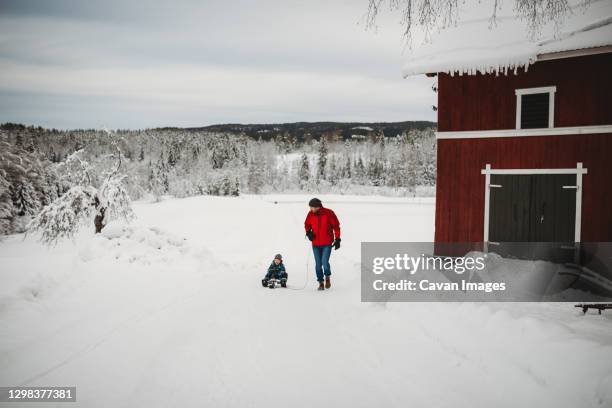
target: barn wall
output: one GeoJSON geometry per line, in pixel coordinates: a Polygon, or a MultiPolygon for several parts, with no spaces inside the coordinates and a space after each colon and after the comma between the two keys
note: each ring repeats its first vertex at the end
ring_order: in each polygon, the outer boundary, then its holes
{"type": "Polygon", "coordinates": [[[574,135],[508,138],[454,139],[438,139],[436,214],[436,224],[435,237],[436,242],[477,242],[483,240],[484,211],[484,184],[485,176],[480,173],[488,162],[494,168],[574,168],[577,162],[582,162],[588,171],[583,180],[582,237],[582,241],[612,241],[612,134],[598,134],[594,135],[574,135]]]}
{"type": "Polygon", "coordinates": [[[529,67],[528,72],[496,76],[496,74],[452,76],[441,73],[438,78],[438,131],[493,130],[516,128],[516,102],[515,89],[556,85],[555,106],[555,127],[595,125],[607,125],[612,123],[612,53],[539,62],[529,67]]]}

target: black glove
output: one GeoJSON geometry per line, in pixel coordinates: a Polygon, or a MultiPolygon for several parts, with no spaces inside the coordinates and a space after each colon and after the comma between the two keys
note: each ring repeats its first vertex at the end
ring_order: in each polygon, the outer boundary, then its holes
{"type": "Polygon", "coordinates": [[[315,236],[312,230],[310,230],[306,232],[306,235],[310,241],[314,241],[313,240],[315,236]]]}
{"type": "Polygon", "coordinates": [[[340,244],[341,240],[340,238],[336,238],[334,242],[333,241],[333,245],[336,251],[337,250],[340,248],[340,244]]]}

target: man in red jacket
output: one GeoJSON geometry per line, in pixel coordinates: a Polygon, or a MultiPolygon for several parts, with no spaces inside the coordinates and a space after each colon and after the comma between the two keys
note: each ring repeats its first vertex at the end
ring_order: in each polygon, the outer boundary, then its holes
{"type": "Polygon", "coordinates": [[[312,242],[312,246],[315,259],[315,268],[317,279],[319,283],[318,290],[323,290],[331,287],[330,274],[331,276],[331,270],[329,262],[332,246],[338,251],[341,242],[339,221],[334,212],[330,209],[323,207],[321,200],[314,198],[309,201],[310,210],[307,215],[304,224],[307,238],[312,242]]]}

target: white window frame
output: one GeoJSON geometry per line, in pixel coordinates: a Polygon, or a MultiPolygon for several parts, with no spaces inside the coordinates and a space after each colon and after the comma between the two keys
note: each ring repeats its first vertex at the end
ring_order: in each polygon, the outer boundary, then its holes
{"type": "Polygon", "coordinates": [[[556,90],[556,86],[550,86],[546,87],[524,88],[515,90],[516,100],[516,129],[521,129],[521,117],[522,99],[522,95],[532,94],[547,93],[549,94],[549,117],[548,128],[554,128],[554,103],[556,90]]]}
{"type": "Polygon", "coordinates": [[[483,241],[485,248],[485,252],[487,252],[489,241],[489,226],[490,204],[490,188],[498,188],[502,186],[498,185],[492,185],[490,175],[495,174],[525,175],[538,174],[576,174],[576,186],[563,186],[563,188],[576,189],[575,222],[575,232],[574,237],[575,243],[579,243],[581,239],[581,224],[582,202],[582,183],[583,175],[588,173],[587,168],[584,168],[582,162],[578,162],[575,168],[534,169],[492,169],[490,164],[486,164],[485,169],[481,169],[481,174],[485,175],[484,219],[483,241]]]}

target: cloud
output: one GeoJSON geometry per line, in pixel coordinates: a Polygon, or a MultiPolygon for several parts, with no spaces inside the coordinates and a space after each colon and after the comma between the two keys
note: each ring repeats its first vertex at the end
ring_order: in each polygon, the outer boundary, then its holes
{"type": "Polygon", "coordinates": [[[0,121],[15,121],[16,116],[29,123],[61,127],[97,126],[95,116],[103,117],[108,127],[143,127],[163,125],[190,126],[223,122],[254,122],[263,123],[302,120],[402,120],[435,119],[430,109],[436,98],[429,88],[431,80],[423,78],[401,79],[402,58],[399,26],[387,21],[386,26],[397,28],[382,33],[366,32],[358,24],[368,4],[350,1],[327,2],[257,1],[210,2],[115,2],[90,4],[86,2],[46,2],[39,8],[26,1],[16,3],[4,2],[0,22],[0,105],[10,109],[0,112],[0,121]],[[54,98],[63,102],[54,104],[54,98]]]}

